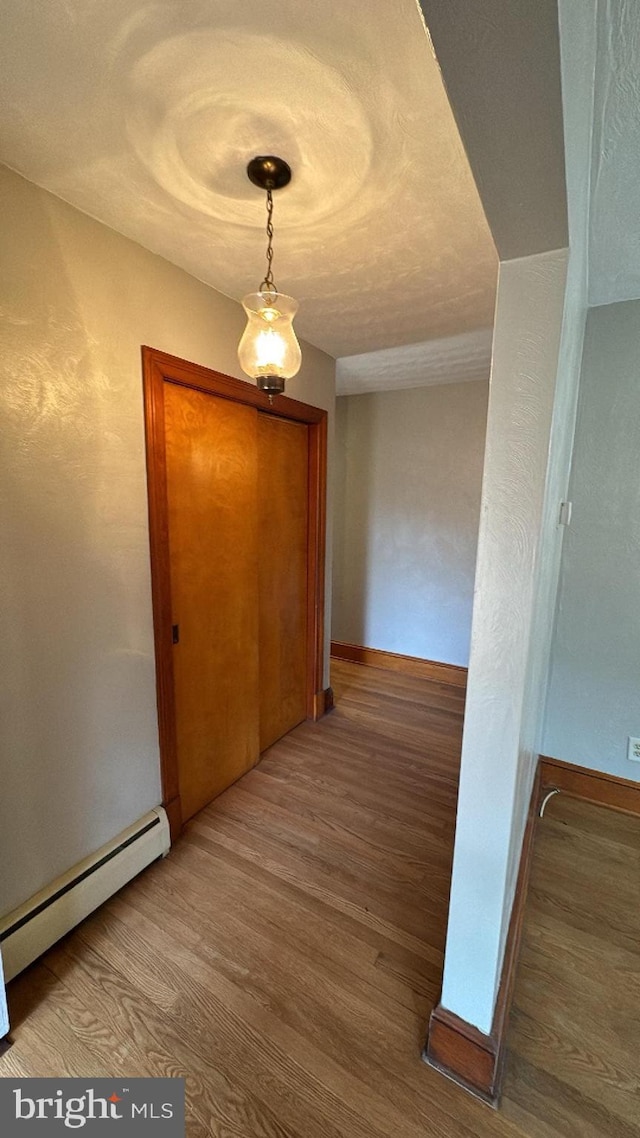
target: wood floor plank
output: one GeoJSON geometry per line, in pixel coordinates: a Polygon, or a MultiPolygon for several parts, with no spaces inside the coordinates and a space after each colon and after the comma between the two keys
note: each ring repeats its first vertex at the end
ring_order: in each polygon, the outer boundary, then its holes
{"type": "Polygon", "coordinates": [[[295,852],[316,865],[320,874],[324,873],[353,882],[359,890],[362,880],[373,882],[383,898],[391,890],[403,899],[407,913],[417,908],[417,922],[421,924],[425,897],[432,896],[436,913],[441,914],[441,896],[450,878],[450,862],[446,860],[444,868],[423,863],[416,865],[406,858],[398,857],[353,833],[347,827],[304,817],[265,800],[259,803],[239,790],[216,815],[215,824],[203,820],[195,825],[193,832],[215,839],[223,832],[255,848],[263,841],[265,850],[277,858],[282,852],[286,858],[295,852]],[[422,904],[413,905],[411,899],[418,894],[422,904]]]}
{"type": "Polygon", "coordinates": [[[521,1125],[538,1125],[543,1138],[556,1134],[588,1138],[637,1138],[640,1133],[640,875],[637,869],[640,846],[640,820],[560,795],[552,800],[538,828],[509,1037],[510,1052],[503,1106],[505,1114],[521,1125]]]}
{"type": "Polygon", "coordinates": [[[640,936],[633,906],[639,835],[625,816],[619,828],[597,808],[554,798],[538,833],[511,1032],[506,1094],[499,1115],[430,1069],[419,1059],[429,1015],[441,983],[465,692],[439,683],[337,661],[332,677],[337,709],[318,723],[305,723],[266,752],[261,764],[193,819],[168,858],[151,866],[10,986],[14,1045],[0,1061],[0,1074],[172,1075],[186,1078],[189,1138],[532,1138],[640,1138],[637,1122],[638,1068],[634,1009],[640,989],[640,936]]]}
{"type": "Polygon", "coordinates": [[[432,959],[434,951],[443,944],[446,914],[439,914],[437,927],[432,932],[413,903],[410,907],[415,919],[407,919],[408,904],[394,895],[387,897],[392,910],[387,915],[380,912],[381,892],[378,882],[373,884],[368,904],[362,907],[362,896],[357,881],[350,878],[347,870],[339,877],[328,868],[321,867],[307,855],[291,852],[285,861],[278,850],[266,840],[251,842],[242,834],[239,838],[228,834],[222,826],[207,836],[194,830],[190,836],[192,841],[206,850],[220,845],[315,896],[326,904],[350,915],[418,955],[432,959]],[[406,923],[415,927],[407,929],[406,923]],[[420,931],[413,931],[417,925],[420,931]]]}
{"type": "MultiPolygon", "coordinates": [[[[415,977],[416,988],[406,979],[398,980],[389,972],[382,984],[376,968],[381,951],[335,921],[327,922],[327,912],[315,910],[299,898],[281,892],[262,880],[258,891],[254,877],[235,872],[235,867],[219,860],[214,873],[207,858],[198,866],[192,857],[187,865],[171,867],[177,887],[169,894],[165,877],[163,921],[182,923],[188,920],[193,904],[200,900],[200,883],[192,881],[194,876],[206,877],[210,918],[201,913],[199,939],[210,931],[217,952],[224,936],[218,917],[219,911],[236,914],[234,921],[241,939],[248,939],[255,929],[264,937],[272,955],[280,941],[287,940],[308,958],[315,957],[319,966],[330,967],[338,966],[344,973],[344,985],[357,990],[364,986],[368,1000],[373,1002],[391,999],[420,1014],[421,1020],[432,1005],[422,998],[425,992],[434,998],[441,973],[442,955],[437,954],[436,963],[430,966],[401,952],[395,952],[392,944],[384,945],[390,959],[395,959],[397,974],[415,977]]],[[[152,918],[158,904],[140,890],[136,896],[135,905],[152,918]]]]}
{"type": "MultiPolygon", "coordinates": [[[[252,1133],[268,1138],[292,1138],[297,1132],[271,1116],[269,1111],[261,1107],[251,1093],[244,1093],[236,1081],[230,1081],[216,1060],[215,1049],[202,1046],[197,1028],[199,1014],[193,1015],[192,994],[183,992],[179,1015],[175,1006],[171,1016],[146,999],[141,989],[130,984],[126,977],[118,975],[118,985],[114,987],[110,951],[119,938],[111,936],[106,959],[100,951],[105,942],[95,933],[100,918],[91,918],[83,927],[79,946],[67,953],[62,969],[65,987],[73,993],[80,990],[87,1004],[100,1006],[104,1020],[118,1020],[123,1010],[127,1037],[134,1040],[144,1059],[134,1073],[182,1077],[186,1079],[187,1098],[190,1111],[211,1133],[237,1136],[252,1133]]],[[[111,1073],[124,1076],[131,1072],[130,1060],[123,1068],[113,1059],[111,1073]]],[[[59,958],[54,957],[50,968],[60,969],[59,958]]],[[[68,1017],[70,1013],[68,1005],[60,1010],[68,1017]]],[[[138,953],[145,954],[141,945],[138,953]]]]}
{"type": "Polygon", "coordinates": [[[250,784],[240,785],[236,788],[245,794],[255,795],[259,801],[269,801],[311,821],[317,820],[333,832],[341,827],[354,838],[367,842],[375,850],[426,869],[432,869],[435,864],[450,869],[451,857],[450,848],[443,843],[441,827],[433,835],[423,827],[404,824],[400,834],[398,825],[379,812],[356,803],[346,803],[338,796],[316,786],[312,790],[298,779],[294,784],[278,779],[260,769],[256,772],[259,776],[250,784]]]}

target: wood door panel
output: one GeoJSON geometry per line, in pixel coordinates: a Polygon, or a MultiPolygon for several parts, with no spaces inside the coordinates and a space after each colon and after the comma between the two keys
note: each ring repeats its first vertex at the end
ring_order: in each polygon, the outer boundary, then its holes
{"type": "Polygon", "coordinates": [[[260,682],[260,748],[261,752],[306,718],[307,605],[308,601],[308,493],[309,433],[306,425],[260,413],[258,417],[258,529],[260,549],[259,574],[260,682]]]}
{"type": "Polygon", "coordinates": [[[257,411],[250,407],[171,383],[165,383],[165,423],[172,613],[173,624],[179,624],[179,642],[173,650],[178,766],[183,818],[193,815],[255,764],[259,756],[258,656],[258,537],[256,507],[258,479],[257,411]]]}

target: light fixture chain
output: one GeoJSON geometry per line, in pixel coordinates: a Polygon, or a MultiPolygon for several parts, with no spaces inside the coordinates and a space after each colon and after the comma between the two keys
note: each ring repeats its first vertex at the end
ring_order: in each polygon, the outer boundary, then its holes
{"type": "Polygon", "coordinates": [[[261,291],[265,291],[277,293],[277,289],[274,281],[272,268],[273,254],[273,239],[274,233],[272,217],[273,215],[273,197],[271,187],[267,187],[267,219],[266,232],[268,240],[266,255],[267,263],[267,273],[261,285],[261,291]]]}

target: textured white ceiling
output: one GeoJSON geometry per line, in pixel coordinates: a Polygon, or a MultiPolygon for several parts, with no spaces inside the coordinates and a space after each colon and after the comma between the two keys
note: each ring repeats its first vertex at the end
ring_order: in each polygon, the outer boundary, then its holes
{"type": "Polygon", "coordinates": [[[336,390],[338,395],[356,394],[379,391],[483,380],[488,380],[491,366],[492,327],[454,336],[338,359],[336,373],[336,390]]]}
{"type": "Polygon", "coordinates": [[[598,4],[597,47],[595,74],[594,117],[591,187],[589,273],[590,303],[596,305],[640,297],[640,6],[637,0],[607,0],[598,4]]]}
{"type": "Polygon", "coordinates": [[[330,5],[287,0],[183,0],[179,3],[132,0],[4,0],[0,8],[0,161],[236,299],[257,287],[264,271],[264,197],[245,178],[246,161],[257,153],[278,152],[293,165],[294,182],[276,197],[275,277],[279,287],[302,300],[296,325],[301,335],[338,357],[463,333],[492,323],[497,259],[416,0],[334,0],[330,5]]]}

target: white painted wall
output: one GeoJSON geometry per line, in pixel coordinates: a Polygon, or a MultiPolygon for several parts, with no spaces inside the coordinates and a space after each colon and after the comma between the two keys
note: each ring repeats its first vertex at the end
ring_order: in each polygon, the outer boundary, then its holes
{"type": "MultiPolygon", "coordinates": [[[[568,495],[588,297],[588,269],[591,155],[596,47],[596,0],[561,0],[559,8],[563,78],[563,102],[565,129],[566,175],[569,200],[569,227],[571,243],[549,455],[549,462],[541,538],[534,626],[536,630],[535,650],[531,656],[528,684],[528,718],[525,733],[537,754],[541,749],[543,719],[560,565],[565,528],[559,524],[559,505],[568,495]]],[[[525,812],[529,802],[522,800],[521,809],[525,812]]]]}
{"type": "Polygon", "coordinates": [[[486,382],[458,383],[337,398],[336,411],[336,485],[334,519],[335,539],[332,636],[334,640],[465,666],[468,661],[488,392],[486,382]]]}
{"type": "Polygon", "coordinates": [[[558,525],[559,502],[567,496],[586,309],[593,89],[596,48],[596,0],[559,0],[566,166],[571,250],[563,299],[564,252],[507,263],[501,266],[490,397],[488,439],[470,671],[443,996],[443,1004],[487,1033],[490,1029],[511,910],[537,753],[540,749],[544,700],[564,528],[558,525]],[[549,272],[549,290],[545,297],[544,276],[549,272]]]}
{"type": "Polygon", "coordinates": [[[542,735],[561,557],[565,528],[559,524],[559,504],[567,498],[573,446],[588,295],[588,242],[590,175],[590,152],[593,110],[593,77],[596,49],[596,0],[563,0],[559,11],[563,68],[563,98],[566,139],[566,173],[569,202],[570,255],[568,262],[558,366],[551,425],[545,495],[535,572],[531,643],[526,673],[520,746],[521,756],[515,798],[505,906],[501,934],[501,947],[505,947],[536,763],[542,748],[542,735]]]}
{"type": "Polygon", "coordinates": [[[500,268],[491,379],[474,608],[451,896],[442,995],[442,1004],[486,1033],[490,1032],[504,945],[504,932],[513,899],[509,892],[522,840],[521,822],[515,815],[521,785],[531,784],[534,766],[529,741],[523,739],[529,660],[535,636],[536,563],[541,533],[565,288],[567,254],[563,250],[503,263],[500,268]]]}
{"type": "MultiPolygon", "coordinates": [[[[2,532],[1,585],[3,598],[0,811],[1,912],[7,912],[128,826],[160,801],[144,450],[140,347],[144,343],[239,377],[235,348],[245,321],[239,305],[4,168],[0,168],[0,305],[1,408],[3,447],[0,527],[2,532]]],[[[334,360],[303,344],[303,369],[288,387],[290,394],[334,412],[334,360]]]]}
{"type": "Polygon", "coordinates": [[[640,764],[627,761],[627,736],[640,737],[640,484],[637,459],[640,452],[640,300],[591,309],[588,316],[574,456],[569,496],[573,503],[572,523],[565,535],[543,748],[548,755],[640,782],[640,764]]]}
{"type": "MultiPolygon", "coordinates": [[[[573,521],[565,536],[545,722],[539,749],[556,757],[629,779],[640,779],[640,769],[626,760],[627,736],[640,734],[637,557],[640,518],[634,469],[638,451],[639,378],[638,361],[640,354],[638,303],[591,308],[588,316],[576,441],[569,496],[574,503],[573,521]]],[[[574,87],[581,79],[584,101],[590,81],[595,114],[590,177],[582,180],[582,193],[591,193],[589,224],[589,295],[593,304],[640,296],[637,154],[637,62],[640,16],[637,5],[615,0],[597,5],[597,40],[594,32],[596,0],[591,0],[589,21],[585,21],[582,0],[563,0],[562,12],[571,15],[573,44],[588,31],[597,47],[573,79],[574,87]]]]}
{"type": "Polygon", "coordinates": [[[640,297],[640,179],[638,175],[638,154],[640,150],[640,117],[638,113],[640,98],[640,7],[637,0],[598,0],[597,51],[595,74],[593,157],[591,177],[592,196],[590,226],[589,277],[590,305],[600,305],[640,297]]]}

